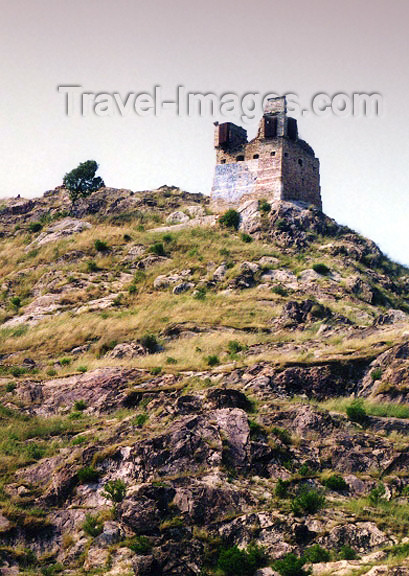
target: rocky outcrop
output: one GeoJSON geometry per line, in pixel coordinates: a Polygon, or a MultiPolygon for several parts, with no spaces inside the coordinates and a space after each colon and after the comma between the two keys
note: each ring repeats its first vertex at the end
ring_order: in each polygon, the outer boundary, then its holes
{"type": "Polygon", "coordinates": [[[42,246],[48,243],[56,241],[62,238],[83,232],[83,231],[91,228],[91,224],[78,219],[66,218],[50,226],[43,232],[41,232],[37,238],[27,247],[27,250],[31,250],[35,246],[42,246]]]}
{"type": "Polygon", "coordinates": [[[39,415],[49,415],[69,412],[74,409],[76,402],[81,401],[85,404],[86,410],[92,413],[106,412],[121,405],[127,398],[128,384],[140,375],[140,371],[135,369],[105,368],[96,370],[87,373],[60,378],[41,383],[31,382],[23,383],[16,388],[15,393],[16,397],[25,404],[31,413],[39,415]]]}
{"type": "Polygon", "coordinates": [[[409,343],[404,343],[391,348],[377,357],[370,365],[360,387],[359,395],[373,398],[380,401],[385,400],[397,402],[408,402],[409,394],[409,343]]]}
{"type": "Polygon", "coordinates": [[[73,204],[62,187],[39,199],[6,201],[0,211],[2,276],[0,308],[0,570],[5,574],[33,573],[73,575],[95,572],[109,575],[174,576],[223,575],[221,558],[238,556],[241,568],[249,557],[257,557],[251,576],[278,576],[273,563],[291,553],[297,561],[308,550],[328,560],[304,566],[314,576],[360,574],[403,576],[406,570],[409,418],[403,405],[398,418],[386,416],[397,408],[383,405],[384,401],[406,404],[409,378],[407,271],[384,257],[376,245],[335,222],[317,210],[300,204],[248,202],[240,208],[240,230],[219,227],[216,215],[207,214],[207,199],[170,187],[143,193],[102,188],[73,204]],[[355,396],[364,400],[362,407],[380,414],[363,416],[360,403],[351,403],[355,396]],[[95,238],[105,241],[109,251],[97,252],[95,238]],[[258,559],[255,546],[262,547],[267,560],[258,559]]]}

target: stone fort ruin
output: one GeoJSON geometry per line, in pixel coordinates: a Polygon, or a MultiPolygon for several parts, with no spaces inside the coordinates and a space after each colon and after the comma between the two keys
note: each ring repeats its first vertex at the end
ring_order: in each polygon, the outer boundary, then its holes
{"type": "Polygon", "coordinates": [[[304,141],[299,138],[296,119],[287,116],[287,108],[285,96],[267,100],[257,135],[254,139],[248,142],[246,129],[229,122],[215,125],[215,144],[217,159],[211,197],[213,207],[217,210],[224,210],[230,207],[236,207],[247,200],[264,199],[271,201],[277,200],[308,203],[322,209],[319,178],[319,160],[315,156],[313,149],[304,141]]]}

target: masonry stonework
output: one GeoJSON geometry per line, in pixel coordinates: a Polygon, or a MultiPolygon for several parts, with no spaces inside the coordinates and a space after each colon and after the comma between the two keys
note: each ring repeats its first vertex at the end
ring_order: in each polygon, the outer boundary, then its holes
{"type": "Polygon", "coordinates": [[[285,96],[268,100],[259,127],[257,135],[253,140],[247,142],[247,133],[244,129],[229,122],[215,125],[215,144],[217,159],[211,197],[212,208],[220,211],[238,205],[248,200],[260,199],[302,202],[315,205],[321,210],[322,206],[319,179],[319,161],[311,147],[298,137],[297,123],[295,119],[288,117],[285,96]]]}

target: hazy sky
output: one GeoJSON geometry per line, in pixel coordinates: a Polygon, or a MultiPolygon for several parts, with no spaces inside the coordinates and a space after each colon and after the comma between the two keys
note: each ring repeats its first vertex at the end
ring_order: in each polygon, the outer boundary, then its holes
{"type": "MultiPolygon", "coordinates": [[[[0,0],[0,135],[0,196],[35,196],[62,183],[63,174],[85,159],[96,159],[107,185],[141,190],[172,183],[190,191],[209,193],[214,168],[213,117],[177,117],[171,109],[157,117],[66,117],[63,96],[57,92],[57,85],[76,84],[91,92],[151,92],[154,85],[161,85],[166,96],[173,98],[177,84],[197,92],[294,92],[306,103],[316,92],[381,92],[385,104],[382,118],[306,117],[299,119],[299,134],[312,145],[321,162],[321,178],[324,212],[375,240],[392,257],[409,265],[409,190],[408,101],[409,37],[406,30],[409,19],[408,0],[281,0],[254,0],[245,3],[238,0],[52,0],[0,0]]],[[[245,126],[253,137],[259,118],[245,126]]]]}

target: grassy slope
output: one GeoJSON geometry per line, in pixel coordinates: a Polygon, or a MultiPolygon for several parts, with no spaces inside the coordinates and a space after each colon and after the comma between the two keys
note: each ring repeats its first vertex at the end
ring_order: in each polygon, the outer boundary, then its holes
{"type": "MultiPolygon", "coordinates": [[[[317,237],[306,250],[295,253],[258,240],[247,243],[236,233],[219,229],[193,229],[160,234],[143,229],[138,222],[116,225],[98,222],[94,217],[92,229],[40,248],[27,248],[35,234],[24,233],[0,240],[0,267],[3,282],[12,281],[3,292],[3,307],[0,313],[4,319],[16,316],[35,298],[35,285],[47,273],[60,273],[60,288],[74,287],[68,290],[65,301],[66,310],[35,325],[0,330],[0,354],[13,354],[3,364],[2,395],[11,390],[14,382],[27,376],[15,369],[25,357],[35,357],[37,368],[30,378],[38,380],[102,366],[117,365],[153,369],[160,367],[167,372],[207,369],[209,355],[217,356],[220,362],[237,366],[251,364],[261,360],[274,362],[299,361],[307,363],[316,359],[370,355],[402,340],[404,331],[392,328],[353,336],[339,332],[328,337],[316,335],[323,321],[317,321],[303,330],[275,329],[271,321],[279,317],[284,303],[294,297],[290,290],[287,295],[276,294],[269,288],[223,292],[243,261],[254,261],[265,255],[278,258],[277,268],[284,268],[298,275],[320,261],[342,277],[340,287],[351,273],[356,273],[360,266],[323,254],[319,247],[332,239],[317,237]],[[213,268],[227,261],[229,268],[224,284],[206,291],[204,299],[198,299],[191,291],[176,297],[170,289],[157,291],[152,288],[153,280],[159,275],[190,268],[194,282],[208,276],[208,264],[212,262],[213,268]],[[140,339],[146,333],[155,334],[164,345],[164,352],[128,360],[110,360],[101,356],[101,351],[121,342],[140,339]],[[157,242],[162,242],[169,259],[142,272],[133,272],[123,258],[132,245],[144,245],[147,251],[157,242]],[[75,307],[106,295],[110,285],[122,273],[132,274],[115,306],[104,311],[75,313],[75,307]],[[161,335],[168,325],[189,322],[204,326],[227,329],[213,332],[206,331],[187,339],[164,342],[161,335]],[[249,355],[244,351],[232,355],[228,348],[231,340],[238,341],[243,348],[259,345],[271,346],[259,354],[249,355]],[[84,252],[82,259],[70,262],[61,260],[61,256],[72,250],[84,252]],[[90,344],[89,350],[78,357],[70,356],[69,350],[85,344],[90,344]],[[110,251],[101,254],[94,249],[97,238],[107,243],[110,251]],[[75,288],[76,278],[90,281],[86,288],[75,288]],[[277,345],[299,344],[301,349],[288,347],[283,351],[277,345]],[[89,261],[96,262],[98,272],[90,272],[89,261]],[[12,305],[15,297],[20,298],[21,306],[12,305]],[[62,358],[68,358],[64,366],[55,363],[62,358]]],[[[2,484],[11,482],[18,468],[81,442],[88,443],[87,430],[104,430],[104,419],[70,415],[48,419],[28,417],[2,407],[0,414],[0,443],[2,484]]],[[[347,500],[339,497],[333,505],[362,519],[372,519],[401,533],[409,526],[409,511],[407,503],[370,505],[368,499],[347,500]]],[[[372,306],[344,292],[341,298],[324,295],[331,280],[323,276],[321,304],[359,324],[369,326],[380,311],[379,306],[372,306]]],[[[368,414],[407,417],[407,407],[402,407],[400,412],[388,407],[381,408],[367,404],[368,414]]],[[[323,404],[322,408],[344,413],[349,401],[340,399],[323,404]]],[[[133,412],[113,414],[112,421],[119,422],[133,412]]],[[[12,505],[0,490],[3,508],[12,505]]],[[[199,384],[186,381],[187,390],[199,384]]],[[[275,503],[286,512],[286,503],[275,503]]],[[[48,292],[44,287],[39,294],[48,292]]]]}

